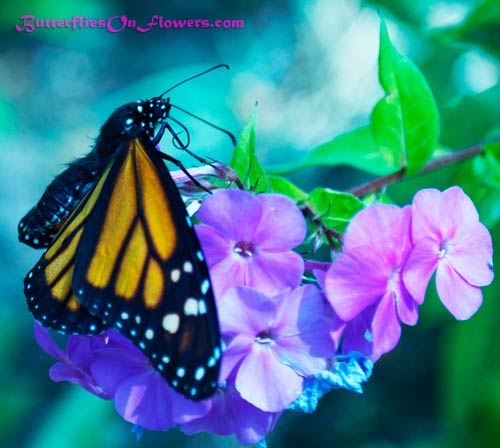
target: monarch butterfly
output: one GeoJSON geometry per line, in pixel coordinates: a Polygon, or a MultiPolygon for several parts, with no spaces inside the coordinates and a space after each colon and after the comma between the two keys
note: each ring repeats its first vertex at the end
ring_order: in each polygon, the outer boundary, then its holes
{"type": "MultiPolygon", "coordinates": [[[[29,308],[35,319],[45,326],[66,334],[96,334],[111,326],[128,337],[149,359],[154,367],[174,389],[192,400],[209,398],[216,390],[221,356],[221,346],[218,320],[208,269],[190,218],[163,159],[180,163],[155,147],[167,128],[178,139],[168,122],[172,105],[169,98],[162,98],[169,89],[161,95],[148,100],[125,104],[114,111],[102,127],[94,147],[89,154],[75,161],[50,184],[40,200],[19,223],[19,240],[36,248],[47,247],[46,251],[24,280],[24,290],[29,308]]],[[[213,70],[216,66],[178,84],[213,70]]]]}

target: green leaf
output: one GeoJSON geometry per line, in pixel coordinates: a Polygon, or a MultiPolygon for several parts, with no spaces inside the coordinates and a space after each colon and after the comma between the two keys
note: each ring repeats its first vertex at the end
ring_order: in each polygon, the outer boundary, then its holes
{"type": "Polygon", "coordinates": [[[316,166],[328,166],[349,165],[376,175],[384,175],[389,174],[395,171],[393,167],[389,165],[375,145],[370,127],[366,126],[337,136],[330,141],[319,146],[314,149],[301,161],[271,167],[269,171],[275,174],[289,174],[300,169],[316,166]]]}
{"type": "Polygon", "coordinates": [[[500,143],[496,142],[484,146],[484,153],[478,156],[473,159],[473,166],[474,172],[479,182],[480,182],[488,187],[495,188],[500,188],[500,143]]]}
{"type": "Polygon", "coordinates": [[[379,65],[379,79],[386,95],[379,101],[372,112],[371,121],[371,127],[376,144],[389,165],[396,171],[405,166],[408,174],[414,174],[424,167],[438,144],[439,132],[439,114],[431,91],[423,75],[419,70],[409,59],[397,52],[390,40],[385,23],[381,19],[380,34],[379,65]]]}
{"type": "Polygon", "coordinates": [[[270,184],[271,190],[275,193],[282,194],[291,198],[296,202],[304,201],[308,198],[308,194],[299,188],[294,184],[285,178],[280,176],[276,176],[270,175],[268,178],[270,184]]]}
{"type": "Polygon", "coordinates": [[[242,182],[246,189],[252,190],[256,192],[269,192],[271,189],[266,173],[258,161],[255,155],[255,134],[257,115],[257,103],[254,109],[238,140],[230,165],[235,171],[242,182]]]}
{"type": "Polygon", "coordinates": [[[306,202],[317,214],[320,218],[323,224],[332,229],[338,232],[344,232],[351,218],[360,210],[364,208],[363,203],[355,196],[348,193],[340,192],[325,188],[316,188],[310,194],[306,202]]]}

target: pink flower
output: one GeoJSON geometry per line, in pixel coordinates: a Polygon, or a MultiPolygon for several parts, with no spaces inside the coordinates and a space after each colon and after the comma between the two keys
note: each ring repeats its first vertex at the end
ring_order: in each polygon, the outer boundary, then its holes
{"type": "Polygon", "coordinates": [[[302,243],[306,233],[306,225],[302,214],[291,199],[278,194],[261,194],[257,196],[245,191],[237,190],[218,190],[204,201],[197,214],[197,218],[204,223],[195,227],[207,260],[216,297],[220,297],[231,286],[250,286],[270,295],[275,295],[287,288],[293,288],[299,285],[304,268],[303,259],[291,249],[302,243]]]}
{"type": "MultiPolygon", "coordinates": [[[[368,355],[374,362],[383,354],[393,349],[398,342],[401,334],[401,322],[414,326],[418,320],[417,303],[403,284],[401,273],[411,249],[410,233],[411,211],[410,207],[401,208],[391,205],[380,204],[369,207],[358,213],[350,222],[344,239],[344,252],[333,262],[326,275],[325,282],[326,295],[338,318],[347,323],[345,327],[342,352],[359,351],[368,355]]],[[[337,327],[342,328],[337,321],[337,327]]]]}
{"type": "Polygon", "coordinates": [[[423,301],[428,283],[433,273],[436,272],[436,285],[438,294],[445,307],[459,320],[469,319],[477,310],[482,302],[482,293],[480,287],[491,283],[494,275],[491,262],[492,258],[492,242],[490,234],[484,225],[479,222],[478,214],[470,198],[458,187],[452,187],[443,192],[433,189],[422,190],[416,194],[413,201],[412,236],[414,247],[403,274],[405,285],[411,293],[419,302],[423,301]]]}

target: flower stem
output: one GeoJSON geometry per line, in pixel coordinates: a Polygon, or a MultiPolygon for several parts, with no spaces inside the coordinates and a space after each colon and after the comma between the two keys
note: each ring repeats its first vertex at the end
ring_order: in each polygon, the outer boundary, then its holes
{"type": "MultiPolygon", "coordinates": [[[[431,161],[418,173],[421,174],[426,173],[447,165],[471,158],[483,152],[484,144],[478,144],[471,147],[453,152],[437,159],[431,161]]],[[[406,168],[402,168],[397,172],[384,176],[375,179],[360,186],[348,190],[346,191],[358,197],[362,197],[368,194],[378,192],[390,185],[399,181],[406,177],[406,168]]]]}

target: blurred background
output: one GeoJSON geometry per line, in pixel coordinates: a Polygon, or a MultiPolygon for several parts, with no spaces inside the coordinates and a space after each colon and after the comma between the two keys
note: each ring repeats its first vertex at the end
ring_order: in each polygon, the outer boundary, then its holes
{"type": "MultiPolygon", "coordinates": [[[[421,68],[435,95],[442,116],[441,142],[445,148],[461,149],[500,134],[500,1],[322,0],[259,1],[255,2],[220,0],[154,2],[150,0],[75,1],[35,0],[27,4],[10,0],[2,2],[0,52],[0,251],[1,255],[0,286],[0,447],[239,447],[235,439],[204,434],[187,437],[175,429],[162,433],[145,432],[138,443],[129,425],[118,417],[111,402],[103,401],[70,384],[50,382],[47,371],[54,362],[36,346],[22,288],[22,279],[41,254],[17,242],[17,222],[38,199],[46,186],[68,161],[87,152],[110,112],[126,102],[153,97],[180,80],[218,63],[228,63],[232,68],[211,73],[171,92],[172,102],[238,135],[258,100],[257,155],[266,167],[301,155],[338,134],[368,123],[370,110],[383,93],[377,81],[378,13],[385,17],[394,45],[421,68]],[[101,19],[124,14],[145,25],[155,13],[171,19],[244,19],[243,29],[198,29],[107,32],[103,29],[14,31],[23,13],[46,19],[66,19],[78,16],[101,19]]],[[[497,281],[484,290],[485,304],[469,322],[454,322],[431,291],[421,309],[418,327],[404,327],[400,345],[378,362],[362,396],[342,391],[327,395],[313,415],[286,413],[268,439],[269,447],[493,447],[500,446],[500,306],[497,281]]],[[[499,246],[500,191],[470,180],[471,161],[400,183],[387,192],[400,204],[408,203],[418,188],[461,184],[477,200],[483,221],[488,224],[499,246]]],[[[365,174],[348,167],[310,169],[291,176],[304,190],[319,185],[342,189],[367,181],[365,174]]],[[[229,162],[232,144],[224,135],[177,112],[176,116],[191,130],[192,151],[229,162]]],[[[190,166],[194,162],[178,152],[172,154],[190,166]]]]}

